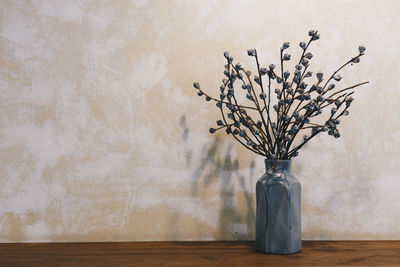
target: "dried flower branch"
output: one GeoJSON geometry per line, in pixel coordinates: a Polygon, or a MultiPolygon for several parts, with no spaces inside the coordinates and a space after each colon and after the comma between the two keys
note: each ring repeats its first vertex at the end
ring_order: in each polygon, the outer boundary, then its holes
{"type": "Polygon", "coordinates": [[[252,151],[269,159],[289,159],[298,155],[298,151],[315,136],[322,132],[326,132],[336,138],[340,137],[338,127],[341,117],[349,114],[348,110],[353,100],[351,90],[367,83],[368,81],[349,86],[335,91],[336,83],[341,81],[342,77],[339,73],[344,67],[360,62],[360,58],[365,54],[366,47],[360,45],[358,53],[335,71],[326,81],[323,86],[324,74],[318,71],[315,75],[316,81],[310,87],[305,80],[313,77],[313,73],[307,70],[314,55],[307,50],[312,43],[320,38],[318,31],[310,30],[308,34],[310,38],[308,42],[300,42],[299,46],[303,50],[293,74],[284,68],[284,61],[291,61],[291,55],[285,52],[290,46],[290,42],[284,42],[280,50],[280,75],[275,72],[276,68],[274,64],[270,64],[268,68],[260,66],[259,58],[256,49],[247,50],[248,55],[255,58],[257,70],[257,75],[252,75],[250,71],[246,71],[239,63],[234,64],[233,59],[228,52],[224,52],[224,56],[227,61],[224,72],[225,77],[222,81],[219,99],[206,94],[196,81],[193,85],[199,96],[204,96],[206,101],[214,101],[220,110],[222,119],[217,121],[217,128],[210,128],[210,133],[214,133],[222,129],[233,136],[240,144],[252,151]],[[239,104],[236,97],[236,88],[239,80],[241,84],[240,88],[244,90],[247,98],[252,104],[248,105],[239,104]],[[322,114],[322,112],[331,105],[329,118],[323,123],[316,122],[315,118],[322,114]],[[293,144],[296,137],[300,132],[304,133],[302,140],[297,144],[293,144]],[[253,119],[248,111],[254,110],[258,115],[258,119],[253,119]],[[272,81],[277,84],[277,88],[271,92],[272,81]],[[266,86],[263,82],[263,77],[267,76],[268,82],[266,86]],[[271,109],[271,99],[277,100],[271,109]],[[273,112],[276,112],[276,120],[272,118],[273,112]]]}

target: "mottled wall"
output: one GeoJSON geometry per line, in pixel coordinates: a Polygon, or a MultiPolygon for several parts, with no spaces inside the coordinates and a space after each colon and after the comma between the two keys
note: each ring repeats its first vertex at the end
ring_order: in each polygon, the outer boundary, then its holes
{"type": "Polygon", "coordinates": [[[296,47],[298,41],[306,39],[309,28],[319,29],[322,38],[310,50],[316,55],[312,61],[313,70],[330,72],[356,53],[359,44],[366,44],[367,54],[359,64],[344,71],[344,85],[369,80],[370,84],[358,89],[349,116],[342,120],[342,138],[337,140],[324,135],[313,140],[293,163],[293,170],[303,185],[302,220],[303,239],[400,239],[400,113],[400,47],[400,1],[176,1],[12,1],[0,0],[0,242],[42,241],[205,240],[254,239],[255,181],[264,173],[263,159],[247,151],[223,134],[209,135],[208,129],[218,117],[215,106],[200,100],[192,89],[192,81],[199,81],[209,94],[217,94],[224,63],[222,52],[227,50],[246,67],[254,70],[254,63],[246,55],[246,49],[257,48],[263,65],[278,62],[278,49],[283,41],[290,41],[296,47]]]}

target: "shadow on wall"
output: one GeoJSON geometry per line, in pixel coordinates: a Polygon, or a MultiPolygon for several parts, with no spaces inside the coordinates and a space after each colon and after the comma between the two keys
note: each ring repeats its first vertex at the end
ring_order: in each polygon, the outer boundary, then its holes
{"type": "Polygon", "coordinates": [[[189,149],[190,145],[188,142],[190,130],[187,125],[185,116],[180,117],[180,124],[183,129],[182,139],[188,167],[193,170],[191,176],[191,194],[193,198],[203,198],[205,202],[211,202],[210,199],[214,198],[217,191],[219,195],[218,206],[212,204],[207,205],[219,210],[217,230],[215,237],[216,240],[253,240],[255,237],[255,195],[254,191],[255,181],[254,170],[255,172],[255,163],[253,159],[248,168],[241,168],[248,171],[248,173],[243,173],[239,171],[239,160],[231,156],[232,144],[222,150],[222,142],[217,134],[211,144],[207,143],[202,146],[202,155],[200,162],[192,162],[193,150],[189,149]]]}

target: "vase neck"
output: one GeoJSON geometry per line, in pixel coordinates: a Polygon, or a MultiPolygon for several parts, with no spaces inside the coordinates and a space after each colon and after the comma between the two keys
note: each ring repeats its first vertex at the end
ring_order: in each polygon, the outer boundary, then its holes
{"type": "Polygon", "coordinates": [[[277,171],[290,172],[291,166],[291,160],[275,160],[265,159],[265,162],[266,170],[277,171]]]}

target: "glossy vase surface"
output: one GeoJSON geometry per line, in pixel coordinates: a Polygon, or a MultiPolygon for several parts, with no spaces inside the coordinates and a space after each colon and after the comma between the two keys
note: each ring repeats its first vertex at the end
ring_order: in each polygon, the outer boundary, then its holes
{"type": "Polygon", "coordinates": [[[291,160],[265,160],[267,172],[257,181],[256,188],[256,249],[261,252],[272,254],[293,254],[301,251],[301,183],[290,172],[291,164],[291,160]]]}

